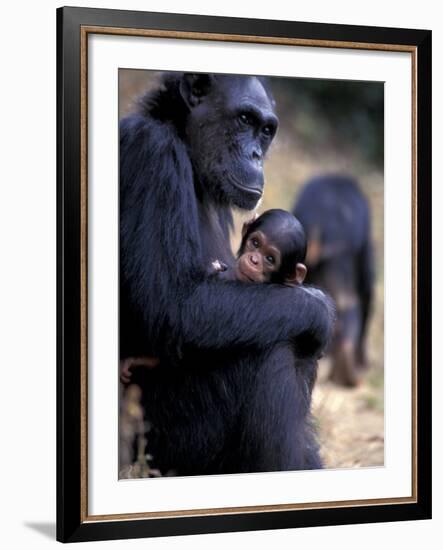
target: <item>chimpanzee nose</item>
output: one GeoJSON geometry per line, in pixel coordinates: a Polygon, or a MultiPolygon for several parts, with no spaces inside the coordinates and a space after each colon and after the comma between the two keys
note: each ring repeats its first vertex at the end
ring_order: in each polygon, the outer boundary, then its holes
{"type": "Polygon", "coordinates": [[[252,157],[254,161],[261,161],[263,156],[262,152],[260,149],[256,148],[254,148],[252,152],[252,157]]]}
{"type": "Polygon", "coordinates": [[[258,258],[255,254],[251,254],[250,259],[251,263],[255,264],[253,265],[258,265],[258,258]]]}

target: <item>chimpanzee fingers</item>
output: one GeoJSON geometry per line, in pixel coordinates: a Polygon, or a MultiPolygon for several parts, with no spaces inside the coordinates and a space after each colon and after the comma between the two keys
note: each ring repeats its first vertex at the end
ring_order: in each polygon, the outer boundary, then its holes
{"type": "Polygon", "coordinates": [[[131,378],[130,374],[129,376],[123,373],[121,373],[120,376],[120,382],[125,385],[127,385],[131,382],[131,378]]]}
{"type": "Polygon", "coordinates": [[[133,366],[139,366],[147,368],[154,368],[158,366],[160,362],[159,358],[153,357],[147,357],[143,356],[143,357],[135,359],[133,362],[133,366]]]}
{"type": "Polygon", "coordinates": [[[131,382],[132,374],[131,369],[133,365],[133,362],[131,358],[129,358],[122,361],[121,360],[120,367],[120,381],[124,384],[128,384],[131,382]]]}

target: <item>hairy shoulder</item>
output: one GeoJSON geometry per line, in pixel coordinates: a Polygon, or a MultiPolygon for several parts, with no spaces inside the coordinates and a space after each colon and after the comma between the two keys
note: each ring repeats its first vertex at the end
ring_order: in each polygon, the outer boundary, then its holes
{"type": "Polygon", "coordinates": [[[132,147],[137,144],[140,146],[150,148],[154,151],[161,151],[162,147],[174,144],[178,147],[182,147],[183,145],[172,123],[157,120],[149,116],[138,114],[132,114],[120,120],[120,147],[132,147]]]}
{"type": "Polygon", "coordinates": [[[177,134],[172,124],[156,120],[148,116],[135,114],[123,119],[120,124],[120,244],[125,265],[130,272],[137,270],[143,272],[144,266],[139,264],[143,259],[157,257],[157,265],[176,278],[180,278],[180,273],[176,273],[177,258],[183,271],[191,272],[192,266],[201,258],[197,208],[191,163],[184,144],[177,134]],[[168,264],[167,270],[164,264],[168,264]]]}
{"type": "Polygon", "coordinates": [[[191,162],[185,145],[178,135],[176,130],[172,123],[157,120],[137,113],[124,118],[120,123],[120,184],[123,191],[133,189],[138,193],[148,187],[153,187],[160,191],[175,193],[192,183],[192,173],[191,162]]]}

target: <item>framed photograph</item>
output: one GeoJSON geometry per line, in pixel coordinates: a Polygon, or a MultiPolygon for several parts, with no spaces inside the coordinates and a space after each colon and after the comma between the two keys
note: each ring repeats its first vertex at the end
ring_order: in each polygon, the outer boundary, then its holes
{"type": "Polygon", "coordinates": [[[431,31],[77,8],[57,9],[58,218],[57,539],[66,542],[421,519],[431,518],[431,31]]]}

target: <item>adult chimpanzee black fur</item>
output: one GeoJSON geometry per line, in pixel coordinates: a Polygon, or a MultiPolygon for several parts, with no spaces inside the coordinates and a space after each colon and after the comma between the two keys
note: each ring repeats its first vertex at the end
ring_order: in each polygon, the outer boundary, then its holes
{"type": "Polygon", "coordinates": [[[270,94],[259,78],[209,75],[176,74],[165,77],[160,88],[142,98],[138,112],[120,121],[120,357],[153,356],[160,358],[159,367],[139,373],[146,419],[150,426],[147,446],[155,464],[163,473],[172,470],[181,475],[316,468],[321,466],[309,422],[310,390],[315,373],[312,361],[302,361],[294,367],[296,354],[316,354],[325,345],[331,330],[331,306],[323,294],[277,285],[248,284],[206,276],[209,264],[217,258],[232,267],[234,260],[228,241],[232,207],[252,210],[263,193],[263,159],[278,126],[270,94]]]}
{"type": "Polygon", "coordinates": [[[335,335],[331,348],[333,360],[331,379],[340,384],[353,386],[358,383],[362,369],[367,366],[365,343],[368,319],[371,307],[374,275],[373,254],[370,231],[370,213],[368,204],[355,181],[348,177],[336,175],[315,178],[305,186],[294,209],[294,213],[300,220],[304,227],[308,237],[308,244],[307,264],[308,268],[307,281],[327,290],[334,297],[337,307],[337,319],[335,335]]]}

